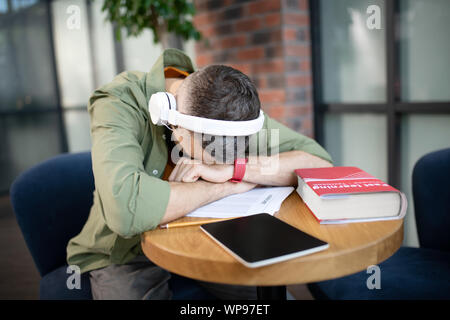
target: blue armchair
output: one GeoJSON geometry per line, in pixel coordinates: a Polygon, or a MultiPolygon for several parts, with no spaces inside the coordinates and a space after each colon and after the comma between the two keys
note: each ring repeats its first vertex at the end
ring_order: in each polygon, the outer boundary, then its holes
{"type": "Polygon", "coordinates": [[[308,288],[316,299],[350,300],[359,299],[450,299],[450,238],[449,234],[450,226],[450,148],[424,155],[415,165],[412,178],[414,205],[420,248],[402,247],[391,257],[379,265],[381,273],[381,289],[368,289],[366,283],[369,276],[365,271],[338,279],[309,284],[308,288]]]}
{"type": "MultiPolygon", "coordinates": [[[[63,154],[48,160],[26,171],[17,178],[12,185],[10,191],[11,202],[19,225],[37,268],[42,278],[40,282],[40,299],[72,299],[81,300],[92,299],[89,277],[87,273],[81,275],[81,289],[68,289],[66,283],[68,277],[66,259],[66,247],[69,240],[80,232],[88,217],[93,198],[94,182],[90,152],[74,154],[63,154]]],[[[213,299],[211,295],[193,280],[172,274],[169,286],[173,292],[173,298],[178,300],[189,299],[213,299]]]]}

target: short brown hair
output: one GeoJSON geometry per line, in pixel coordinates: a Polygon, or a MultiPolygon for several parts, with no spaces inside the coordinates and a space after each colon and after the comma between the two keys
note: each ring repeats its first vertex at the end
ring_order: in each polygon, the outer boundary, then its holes
{"type": "MultiPolygon", "coordinates": [[[[260,114],[260,100],[255,86],[248,76],[241,72],[231,67],[222,65],[211,65],[196,72],[190,76],[190,81],[187,90],[187,109],[189,114],[200,117],[220,120],[235,121],[255,120],[260,114]]],[[[233,137],[202,135],[202,144],[204,148],[218,139],[222,138],[223,153],[220,160],[213,149],[211,154],[218,161],[224,163],[230,163],[244,152],[247,157],[248,153],[249,138],[245,136],[245,150],[238,151],[238,137],[233,137]],[[233,155],[229,153],[230,149],[233,150],[233,155]]]]}
{"type": "Polygon", "coordinates": [[[260,102],[256,88],[252,81],[243,73],[231,67],[222,65],[211,65],[200,70],[191,75],[188,90],[188,112],[195,116],[212,119],[238,121],[255,119],[259,116],[260,108],[260,102]]]}

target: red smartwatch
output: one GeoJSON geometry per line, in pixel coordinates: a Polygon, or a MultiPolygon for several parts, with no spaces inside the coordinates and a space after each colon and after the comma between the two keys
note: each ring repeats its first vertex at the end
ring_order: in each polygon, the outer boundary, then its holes
{"type": "Polygon", "coordinates": [[[231,180],[229,181],[234,182],[242,182],[242,180],[244,177],[246,168],[246,164],[248,160],[247,158],[236,158],[234,162],[234,174],[231,180]]]}

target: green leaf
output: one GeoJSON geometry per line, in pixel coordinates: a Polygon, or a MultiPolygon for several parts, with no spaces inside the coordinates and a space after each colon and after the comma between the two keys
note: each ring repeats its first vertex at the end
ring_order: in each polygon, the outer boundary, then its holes
{"type": "Polygon", "coordinates": [[[169,32],[173,32],[187,40],[192,39],[198,40],[201,39],[201,35],[191,22],[187,18],[195,14],[195,7],[192,0],[103,0],[102,11],[106,11],[107,14],[106,19],[117,26],[116,31],[116,39],[120,40],[120,33],[117,29],[121,28],[125,28],[127,32],[127,36],[136,36],[142,33],[143,30],[149,29],[153,32],[155,44],[159,42],[157,32],[160,27],[159,23],[165,22],[169,32]]]}

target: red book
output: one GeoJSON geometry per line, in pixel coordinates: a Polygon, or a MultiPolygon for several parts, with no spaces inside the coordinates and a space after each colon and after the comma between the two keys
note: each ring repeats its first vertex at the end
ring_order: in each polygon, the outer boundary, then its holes
{"type": "Polygon", "coordinates": [[[294,171],[298,177],[298,186],[297,191],[307,206],[319,222],[323,224],[359,222],[399,219],[403,218],[406,212],[407,204],[406,198],[403,193],[377,178],[356,167],[330,167],[326,168],[298,169],[294,171]]]}

